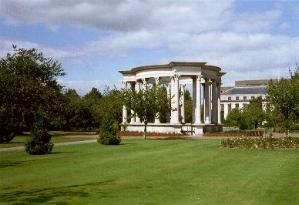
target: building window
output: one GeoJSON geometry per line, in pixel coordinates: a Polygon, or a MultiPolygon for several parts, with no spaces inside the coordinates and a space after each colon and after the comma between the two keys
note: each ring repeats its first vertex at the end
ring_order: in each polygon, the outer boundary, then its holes
{"type": "Polygon", "coordinates": [[[239,108],[239,104],[237,102],[235,105],[235,108],[239,108]]]}
{"type": "Polygon", "coordinates": [[[228,97],[228,100],[231,101],[231,97],[228,97]]]}
{"type": "Polygon", "coordinates": [[[221,104],[221,111],[224,111],[224,104],[221,104]]]}
{"type": "Polygon", "coordinates": [[[251,96],[252,101],[254,98],[254,96],[251,96]]]}
{"type": "Polygon", "coordinates": [[[243,100],[246,101],[247,100],[247,96],[243,96],[243,100]]]}
{"type": "Polygon", "coordinates": [[[239,96],[236,96],[236,100],[239,100],[239,96]]]}

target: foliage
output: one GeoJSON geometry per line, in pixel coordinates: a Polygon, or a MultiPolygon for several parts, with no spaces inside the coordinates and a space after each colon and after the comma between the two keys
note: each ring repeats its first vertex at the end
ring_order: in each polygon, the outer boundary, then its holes
{"type": "Polygon", "coordinates": [[[244,115],[243,115],[241,110],[237,108],[233,109],[232,109],[228,115],[225,121],[225,124],[229,126],[239,127],[239,129],[248,129],[248,127],[246,123],[246,121],[244,117],[244,115]]]}
{"type": "Polygon", "coordinates": [[[185,90],[185,99],[184,97],[185,101],[185,122],[188,123],[192,123],[192,101],[191,96],[189,90],[185,90]]]}
{"type": "Polygon", "coordinates": [[[256,129],[261,126],[262,126],[262,124],[265,119],[265,112],[263,109],[263,101],[261,97],[259,97],[257,98],[251,99],[248,105],[243,108],[242,113],[244,117],[246,125],[249,129],[256,129]]]}
{"type": "Polygon", "coordinates": [[[96,111],[95,110],[99,105],[101,98],[101,94],[97,91],[98,90],[94,88],[82,98],[77,93],[74,89],[68,89],[64,94],[65,100],[64,104],[63,117],[63,121],[61,127],[66,130],[94,129],[99,126],[100,121],[96,111]],[[99,95],[92,93],[96,91],[99,95]]]}
{"type": "Polygon", "coordinates": [[[275,137],[269,136],[268,137],[250,138],[246,137],[240,138],[230,138],[221,140],[221,143],[222,147],[235,148],[258,149],[256,148],[269,149],[274,149],[278,148],[287,149],[295,149],[299,148],[299,138],[295,137],[273,138],[275,137]]]}
{"type": "Polygon", "coordinates": [[[124,105],[126,105],[128,110],[133,110],[135,116],[136,114],[144,125],[144,138],[146,141],[147,124],[152,120],[160,113],[165,113],[170,112],[170,99],[166,92],[165,87],[161,85],[155,85],[151,86],[146,84],[139,92],[135,92],[135,90],[128,89],[123,91],[123,99],[124,105]]]}
{"type": "MultiPolygon", "coordinates": [[[[100,117],[100,120],[104,120],[105,118],[109,118],[113,117],[113,120],[114,118],[116,124],[120,125],[122,121],[122,104],[123,106],[122,97],[122,92],[114,87],[115,88],[111,88],[107,87],[106,88],[102,97],[99,105],[96,109],[96,111],[100,117]]],[[[120,126],[118,126],[118,131],[120,128],[120,126]]]]}
{"type": "Polygon", "coordinates": [[[118,127],[118,125],[113,116],[114,115],[107,115],[103,120],[103,121],[100,128],[100,136],[99,134],[98,142],[105,145],[116,145],[120,143],[121,142],[121,138],[117,135],[118,127]]]}
{"type": "Polygon", "coordinates": [[[47,58],[43,56],[43,53],[39,52],[35,49],[24,49],[13,46],[13,53],[8,53],[6,57],[0,60],[0,101],[1,109],[4,109],[6,114],[9,118],[9,124],[15,132],[31,129],[37,117],[35,112],[42,111],[45,115],[48,122],[60,113],[61,107],[60,101],[62,97],[61,92],[60,94],[61,86],[56,82],[57,77],[65,75],[59,63],[51,58],[47,58]]]}
{"type": "Polygon", "coordinates": [[[284,128],[286,135],[288,135],[288,131],[294,122],[299,121],[299,65],[294,71],[290,71],[290,78],[288,79],[282,78],[278,80],[271,80],[267,88],[267,99],[270,105],[267,111],[271,113],[269,116],[270,120],[273,124],[277,124],[284,128]]]}
{"type": "Polygon", "coordinates": [[[25,148],[26,152],[32,155],[39,155],[46,154],[50,153],[54,145],[54,144],[50,142],[52,136],[49,134],[48,133],[44,126],[38,125],[31,131],[31,133],[28,140],[25,143],[25,148]]]}
{"type": "Polygon", "coordinates": [[[0,108],[0,143],[7,143],[11,141],[14,137],[15,136],[15,132],[12,120],[11,119],[8,114],[4,108],[0,108]]]}
{"type": "Polygon", "coordinates": [[[231,111],[228,115],[226,121],[225,119],[225,124],[229,126],[233,126],[238,127],[242,130],[247,129],[256,129],[261,126],[265,119],[265,113],[263,109],[263,101],[261,97],[260,97],[250,100],[249,104],[245,106],[241,109],[236,108],[231,110],[231,111]]]}

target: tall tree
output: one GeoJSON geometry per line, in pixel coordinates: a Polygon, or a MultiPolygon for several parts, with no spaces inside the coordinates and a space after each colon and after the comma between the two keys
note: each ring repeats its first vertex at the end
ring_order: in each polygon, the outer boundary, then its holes
{"type": "Polygon", "coordinates": [[[124,98],[124,103],[127,107],[128,110],[133,110],[135,116],[137,115],[143,123],[144,125],[144,138],[146,141],[147,131],[147,126],[151,119],[154,119],[160,112],[163,113],[170,112],[170,99],[167,95],[164,88],[160,85],[156,85],[150,86],[151,85],[146,85],[145,87],[138,92],[135,92],[135,90],[124,90],[123,96],[124,98]]]}
{"type": "Polygon", "coordinates": [[[44,57],[43,53],[39,52],[35,49],[26,49],[13,46],[13,53],[8,53],[6,57],[0,60],[0,108],[4,111],[10,120],[10,121],[14,126],[14,130],[31,129],[33,124],[37,119],[37,116],[43,116],[46,120],[58,113],[61,107],[58,99],[62,98],[61,91],[61,86],[57,83],[57,78],[65,74],[60,64],[51,58],[44,57]]]}
{"type": "Polygon", "coordinates": [[[187,123],[191,123],[192,121],[192,100],[189,90],[185,90],[185,99],[184,97],[185,101],[185,122],[187,123]]]}
{"type": "Polygon", "coordinates": [[[278,80],[271,80],[267,88],[267,99],[271,106],[271,112],[275,113],[276,115],[275,119],[278,121],[275,121],[283,127],[285,131],[285,135],[288,136],[289,129],[294,122],[299,119],[299,65],[292,72],[290,69],[290,78],[286,79],[287,78],[282,78],[278,80]]]}
{"type": "Polygon", "coordinates": [[[244,116],[247,126],[252,129],[252,128],[256,129],[260,126],[261,126],[263,122],[265,119],[265,112],[263,108],[263,99],[260,97],[250,100],[248,105],[243,108],[242,113],[244,116]]]}
{"type": "Polygon", "coordinates": [[[100,117],[100,122],[101,122],[106,118],[111,119],[113,118],[114,119],[116,124],[119,126],[122,120],[122,104],[123,106],[122,97],[122,92],[114,87],[113,88],[107,87],[104,91],[100,103],[97,107],[96,109],[96,113],[98,113],[100,117]]]}

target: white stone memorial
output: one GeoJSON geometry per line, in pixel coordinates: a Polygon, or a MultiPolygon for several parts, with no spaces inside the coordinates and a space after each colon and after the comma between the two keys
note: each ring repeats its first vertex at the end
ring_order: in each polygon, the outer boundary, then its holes
{"type": "MultiPolygon", "coordinates": [[[[204,62],[171,62],[168,64],[142,66],[119,72],[123,75],[123,84],[125,89],[133,89],[137,92],[141,89],[143,84],[148,83],[157,83],[166,85],[168,93],[171,97],[171,106],[170,119],[165,123],[161,123],[158,116],[153,122],[148,124],[148,132],[165,133],[181,133],[189,135],[199,135],[206,131],[210,132],[223,130],[222,129],[220,118],[220,94],[221,78],[225,73],[221,72],[221,68],[216,66],[208,65],[204,62]],[[185,123],[185,114],[184,96],[183,94],[187,84],[192,84],[192,123],[185,123]],[[201,112],[201,107],[203,107],[203,116],[201,112]]],[[[123,119],[122,125],[126,124],[126,130],[141,132],[143,131],[143,124],[138,117],[132,118],[129,123],[127,106],[123,106],[123,119]]]]}

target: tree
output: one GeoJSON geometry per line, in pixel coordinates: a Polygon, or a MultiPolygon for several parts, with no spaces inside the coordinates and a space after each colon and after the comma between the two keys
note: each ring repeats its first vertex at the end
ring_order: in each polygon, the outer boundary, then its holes
{"type": "MultiPolygon", "coordinates": [[[[122,92],[114,87],[115,88],[106,87],[106,88],[103,93],[103,95],[99,104],[96,109],[96,111],[99,115],[100,117],[100,121],[102,121],[106,118],[111,119],[112,117],[119,126],[122,120],[122,104],[123,106],[122,97],[123,96],[122,92]]],[[[120,129],[120,127],[117,128],[120,129]]]]}
{"type": "Polygon", "coordinates": [[[13,53],[8,53],[6,57],[0,60],[0,106],[2,110],[9,119],[11,125],[14,132],[19,132],[25,129],[31,129],[34,123],[37,119],[37,111],[48,122],[61,111],[60,101],[62,97],[61,88],[57,81],[57,77],[62,76],[65,74],[59,63],[51,58],[44,57],[43,53],[39,52],[35,48],[30,49],[18,48],[13,45],[13,53]]]}
{"type": "Polygon", "coordinates": [[[252,128],[256,129],[260,126],[261,126],[263,122],[265,119],[265,112],[263,108],[263,101],[261,97],[251,99],[248,105],[243,108],[242,113],[248,128],[252,129],[252,128]]]}
{"type": "Polygon", "coordinates": [[[155,85],[151,86],[149,85],[145,85],[145,87],[138,92],[135,92],[135,90],[124,90],[123,93],[123,97],[124,105],[126,105],[128,110],[133,110],[135,116],[137,115],[143,123],[144,125],[144,138],[146,141],[147,126],[150,121],[156,117],[159,113],[163,113],[170,112],[170,100],[166,93],[164,88],[160,85],[155,85]]]}
{"type": "Polygon", "coordinates": [[[231,110],[228,115],[225,121],[225,124],[229,126],[239,127],[239,129],[248,129],[248,124],[247,126],[246,121],[243,114],[241,110],[237,108],[235,108],[231,110]]]}
{"type": "Polygon", "coordinates": [[[290,78],[288,79],[282,78],[278,80],[271,80],[268,85],[267,90],[267,100],[271,106],[269,111],[275,114],[276,123],[281,125],[284,129],[286,137],[288,136],[288,132],[291,126],[295,121],[299,119],[299,66],[297,66],[292,73],[290,69],[290,78]]]}
{"type": "Polygon", "coordinates": [[[185,99],[184,97],[185,101],[185,122],[187,123],[191,123],[192,121],[192,101],[191,96],[189,90],[185,90],[185,99]]]}
{"type": "Polygon", "coordinates": [[[100,114],[99,109],[101,109],[101,105],[102,95],[100,91],[96,88],[92,88],[90,92],[89,92],[82,98],[82,102],[84,106],[84,107],[88,108],[91,116],[90,120],[90,126],[93,127],[97,127],[99,126],[101,122],[101,118],[100,114]]]}

